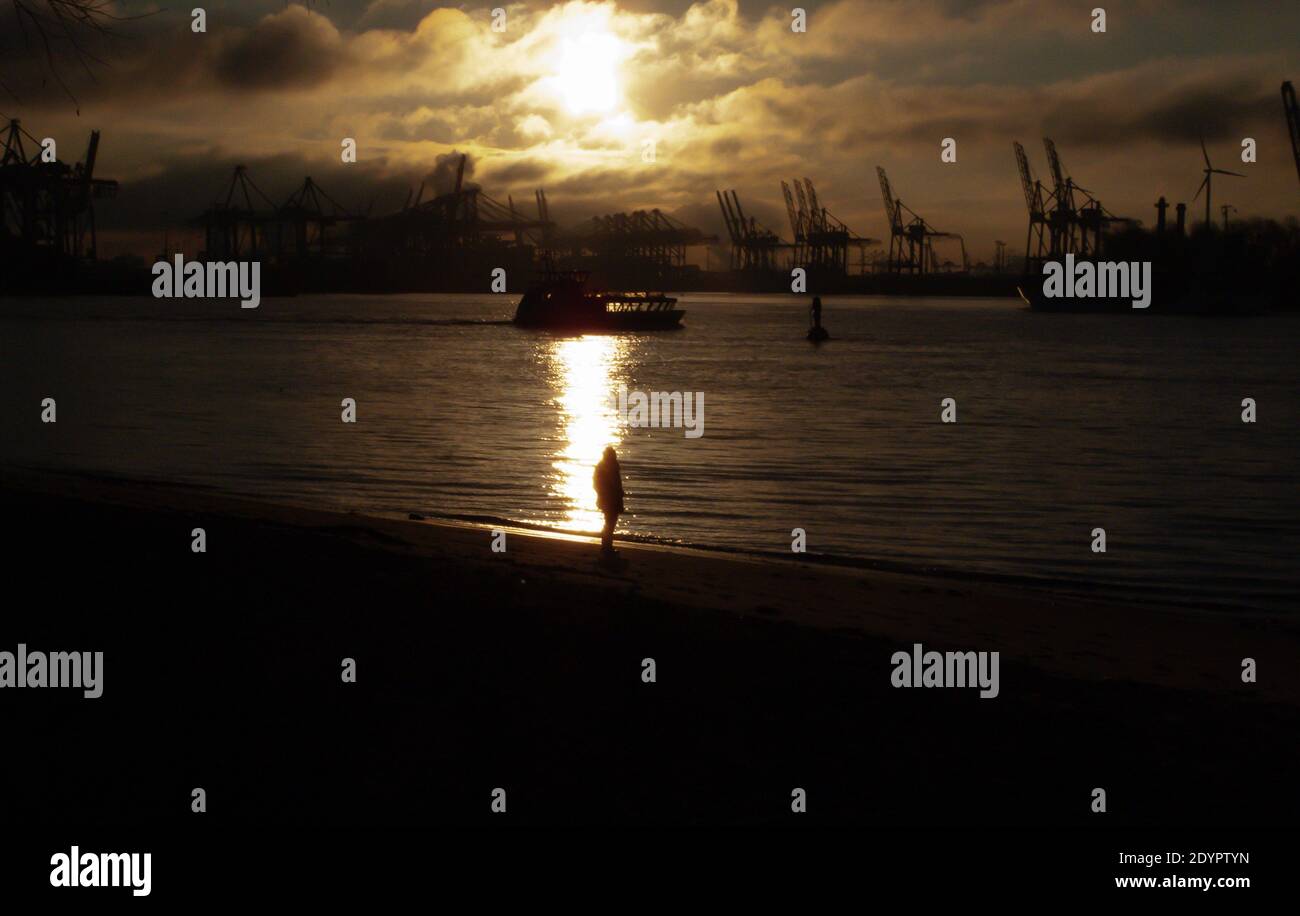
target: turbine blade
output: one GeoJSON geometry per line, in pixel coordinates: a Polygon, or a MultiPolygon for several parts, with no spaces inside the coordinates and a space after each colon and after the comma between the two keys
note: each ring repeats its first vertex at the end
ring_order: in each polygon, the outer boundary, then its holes
{"type": "Polygon", "coordinates": [[[1215,173],[1233,176],[1238,177],[1248,177],[1243,174],[1224,170],[1212,169],[1211,171],[1215,173]]]}
{"type": "Polygon", "coordinates": [[[1200,143],[1207,168],[1212,167],[1206,149],[1203,137],[1202,136],[1200,143]]]}
{"type": "Polygon", "coordinates": [[[1204,179],[1193,198],[1194,202],[1199,196],[1199,195],[1209,182],[1209,176],[1207,175],[1204,179]]]}

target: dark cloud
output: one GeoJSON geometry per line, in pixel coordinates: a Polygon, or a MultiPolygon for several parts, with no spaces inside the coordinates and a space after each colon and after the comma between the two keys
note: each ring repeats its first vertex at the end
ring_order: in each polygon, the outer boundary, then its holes
{"type": "Polygon", "coordinates": [[[976,20],[995,7],[1008,5],[1009,0],[938,0],[936,5],[947,17],[971,20],[976,20]]]}
{"type": "Polygon", "coordinates": [[[554,172],[554,166],[544,161],[533,159],[513,160],[507,164],[491,167],[484,179],[495,184],[511,185],[539,183],[554,172]]]}
{"type": "Polygon", "coordinates": [[[621,189],[631,192],[654,181],[654,175],[648,170],[628,170],[609,168],[587,170],[569,175],[554,185],[556,193],[570,194],[579,198],[590,198],[606,192],[615,192],[621,189]]]}
{"type": "Polygon", "coordinates": [[[465,133],[448,119],[435,114],[431,114],[426,118],[415,120],[403,119],[395,116],[387,119],[379,128],[377,134],[380,139],[402,141],[430,141],[438,143],[452,143],[461,138],[465,133]]]}
{"type": "Polygon", "coordinates": [[[297,6],[290,6],[281,12],[264,18],[248,31],[223,42],[215,60],[215,73],[220,83],[238,90],[254,91],[315,86],[327,80],[343,64],[343,48],[338,32],[328,20],[297,6]]]}
{"type": "Polygon", "coordinates": [[[742,143],[738,138],[732,137],[715,140],[710,146],[711,151],[716,155],[720,157],[730,157],[735,155],[740,152],[743,147],[742,143]]]}
{"type": "Polygon", "coordinates": [[[239,93],[316,87],[347,64],[342,38],[329,18],[304,7],[276,1],[262,18],[250,20],[250,10],[267,6],[263,2],[237,10],[209,9],[205,34],[192,32],[188,3],[184,8],[135,11],[142,17],[112,24],[110,31],[77,36],[87,55],[81,60],[61,36],[52,36],[52,61],[46,59],[41,42],[29,32],[27,42],[15,26],[10,8],[0,0],[0,78],[25,105],[67,106],[74,97],[82,107],[111,106],[133,107],[140,98],[178,96],[186,93],[227,90],[239,93]]]}
{"type": "Polygon", "coordinates": [[[1176,143],[1222,140],[1239,140],[1260,123],[1277,116],[1281,106],[1274,93],[1263,91],[1255,80],[1240,78],[1218,84],[1186,88],[1173,95],[1163,94],[1153,100],[1139,97],[1075,99],[1058,103],[1043,119],[1044,128],[1049,135],[1079,145],[1099,146],[1122,145],[1142,140],[1176,143]]]}
{"type": "MultiPolygon", "coordinates": [[[[1008,112],[1006,120],[999,123],[988,119],[959,115],[934,116],[911,122],[899,135],[915,143],[937,146],[941,139],[946,137],[959,138],[963,143],[992,141],[998,141],[1016,132],[1010,129],[1013,122],[1022,118],[1019,113],[1008,112]]],[[[873,139],[878,141],[883,137],[878,132],[873,139]]]]}

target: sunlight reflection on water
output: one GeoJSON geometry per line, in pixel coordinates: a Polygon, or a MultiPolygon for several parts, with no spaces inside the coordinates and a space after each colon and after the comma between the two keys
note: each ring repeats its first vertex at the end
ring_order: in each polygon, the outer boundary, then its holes
{"type": "Polygon", "coordinates": [[[579,531],[598,531],[604,522],[596,507],[591,475],[606,446],[619,447],[622,434],[611,395],[624,375],[627,345],[623,338],[611,336],[585,336],[581,338],[554,341],[548,353],[553,384],[559,389],[555,402],[560,412],[561,442],[552,462],[553,474],[550,483],[551,494],[565,505],[565,514],[558,527],[579,531]]]}

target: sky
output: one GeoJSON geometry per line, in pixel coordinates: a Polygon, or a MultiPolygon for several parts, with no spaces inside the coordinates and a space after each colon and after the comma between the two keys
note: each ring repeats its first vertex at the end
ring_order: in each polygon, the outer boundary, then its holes
{"type": "Polygon", "coordinates": [[[397,209],[423,179],[443,190],[456,152],[469,155],[468,177],[494,198],[532,205],[534,188],[545,187],[553,218],[568,226],[599,214],[656,207],[708,232],[725,234],[713,191],[734,187],[747,211],[789,239],[780,179],[812,178],[822,204],[863,237],[888,235],[875,166],[885,167],[897,197],[939,229],[963,234],[974,259],[990,260],[995,238],[1022,252],[1028,222],[1011,142],[1022,141],[1039,178],[1048,179],[1041,137],[1053,137],[1068,173],[1115,213],[1153,223],[1156,198],[1190,202],[1202,179],[1201,138],[1216,166],[1248,175],[1216,179],[1214,205],[1231,203],[1241,216],[1290,217],[1300,212],[1300,188],[1278,92],[1283,79],[1300,80],[1300,4],[1261,0],[841,0],[806,4],[806,32],[792,31],[792,6],[742,0],[639,0],[504,4],[504,30],[494,31],[493,4],[438,5],[428,0],[218,0],[205,5],[207,32],[192,32],[190,12],[201,0],[174,7],[128,0],[112,3],[114,36],[79,39],[97,59],[78,63],[66,41],[55,41],[53,65],[13,22],[12,0],[0,0],[0,111],[38,137],[54,137],[66,162],[81,160],[90,129],[103,130],[96,174],[121,181],[119,197],[100,204],[101,254],[157,252],[164,223],[181,224],[224,195],[231,168],[241,162],[269,198],[280,203],[309,175],[341,204],[377,215],[397,209]],[[341,162],[342,138],[356,139],[357,162],[341,162]],[[1242,140],[1257,141],[1257,162],[1241,162],[1242,140]],[[956,163],[940,161],[943,139],[956,140],[956,163]],[[1106,32],[1092,31],[1097,7],[1106,12],[1106,32]]]}

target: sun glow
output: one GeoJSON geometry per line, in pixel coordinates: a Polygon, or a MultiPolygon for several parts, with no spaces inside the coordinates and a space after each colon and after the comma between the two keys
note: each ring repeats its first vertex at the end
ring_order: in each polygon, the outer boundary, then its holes
{"type": "Polygon", "coordinates": [[[585,32],[578,38],[565,38],[562,43],[555,78],[556,88],[567,109],[573,114],[594,113],[607,113],[613,111],[620,101],[619,78],[619,66],[626,55],[625,44],[614,35],[603,31],[594,30],[585,32]]]}

